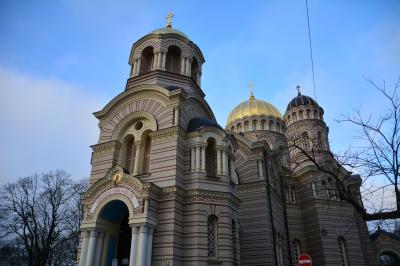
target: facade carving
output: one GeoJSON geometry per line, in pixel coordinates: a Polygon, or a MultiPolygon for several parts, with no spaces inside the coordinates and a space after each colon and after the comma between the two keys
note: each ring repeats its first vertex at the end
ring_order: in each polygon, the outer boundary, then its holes
{"type": "MultiPolygon", "coordinates": [[[[183,33],[169,26],[150,33],[133,44],[129,60],[131,71],[125,90],[95,115],[99,120],[100,135],[98,143],[92,146],[92,167],[88,191],[83,194],[84,214],[78,260],[81,266],[104,265],[155,266],[220,265],[297,265],[299,253],[309,253],[316,265],[341,265],[364,266],[377,265],[375,247],[369,241],[364,221],[360,220],[352,206],[339,200],[330,179],[311,165],[306,164],[293,170],[291,163],[299,154],[294,151],[282,153],[293,140],[306,149],[320,150],[321,160],[333,160],[330,152],[327,127],[323,119],[324,110],[311,98],[299,93],[289,104],[284,116],[272,104],[256,98],[252,92],[247,101],[241,103],[230,113],[225,129],[218,124],[201,88],[202,65],[205,61],[200,49],[183,33]],[[350,224],[354,230],[345,230],[350,224]]],[[[350,184],[359,193],[359,181],[350,184]]]]}

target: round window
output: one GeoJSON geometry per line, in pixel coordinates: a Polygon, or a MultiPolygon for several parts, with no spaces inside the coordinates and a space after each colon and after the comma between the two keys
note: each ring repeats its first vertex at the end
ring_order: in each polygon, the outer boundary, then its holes
{"type": "Polygon", "coordinates": [[[140,130],[143,126],[143,123],[139,121],[139,122],[136,123],[135,128],[136,130],[140,130]]]}

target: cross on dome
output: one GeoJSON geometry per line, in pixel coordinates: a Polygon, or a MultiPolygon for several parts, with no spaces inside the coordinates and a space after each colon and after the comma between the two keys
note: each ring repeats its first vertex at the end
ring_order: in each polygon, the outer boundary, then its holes
{"type": "Polygon", "coordinates": [[[167,21],[166,28],[171,28],[172,26],[172,17],[174,17],[174,14],[171,12],[169,12],[166,18],[167,21]]]}
{"type": "Polygon", "coordinates": [[[301,95],[300,87],[301,89],[300,85],[297,85],[296,88],[299,96],[300,95],[301,95]]]}
{"type": "Polygon", "coordinates": [[[250,89],[250,98],[251,100],[255,99],[253,92],[254,85],[252,81],[251,80],[249,85],[250,89]]]}

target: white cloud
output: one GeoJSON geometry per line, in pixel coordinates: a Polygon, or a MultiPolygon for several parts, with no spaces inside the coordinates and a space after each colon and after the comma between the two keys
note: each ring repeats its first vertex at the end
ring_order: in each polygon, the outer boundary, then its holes
{"type": "Polygon", "coordinates": [[[0,67],[0,123],[1,127],[0,136],[0,183],[11,181],[19,177],[29,175],[35,172],[43,172],[55,169],[63,169],[71,173],[73,178],[78,179],[89,176],[91,150],[89,146],[96,143],[98,136],[97,122],[91,113],[100,109],[104,102],[99,95],[90,95],[78,86],[59,80],[37,77],[0,67]]]}

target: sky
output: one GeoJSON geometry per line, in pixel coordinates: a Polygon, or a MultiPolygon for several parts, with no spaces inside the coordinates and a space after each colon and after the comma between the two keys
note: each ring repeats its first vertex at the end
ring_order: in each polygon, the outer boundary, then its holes
{"type": "MultiPolygon", "coordinates": [[[[300,85],[303,94],[314,96],[313,89],[305,1],[132,1],[75,0],[41,1],[4,0],[0,4],[0,183],[11,182],[17,178],[56,169],[64,169],[75,179],[88,178],[90,173],[91,145],[96,144],[99,132],[97,122],[92,113],[101,109],[109,101],[124,90],[130,70],[128,59],[132,44],[141,37],[153,30],[164,26],[167,13],[174,12],[173,27],[185,32],[201,49],[206,60],[203,66],[202,87],[219,123],[224,126],[229,113],[235,106],[249,97],[249,82],[254,82],[254,95],[275,105],[283,115],[287,104],[296,94],[296,85],[300,85]]],[[[328,1],[308,0],[315,70],[316,98],[325,111],[325,118],[330,130],[331,147],[333,151],[344,150],[354,142],[355,130],[348,125],[336,123],[335,119],[360,107],[367,113],[378,114],[385,109],[384,100],[364,78],[369,78],[381,85],[384,80],[389,89],[400,76],[400,1],[328,1]]]]}

